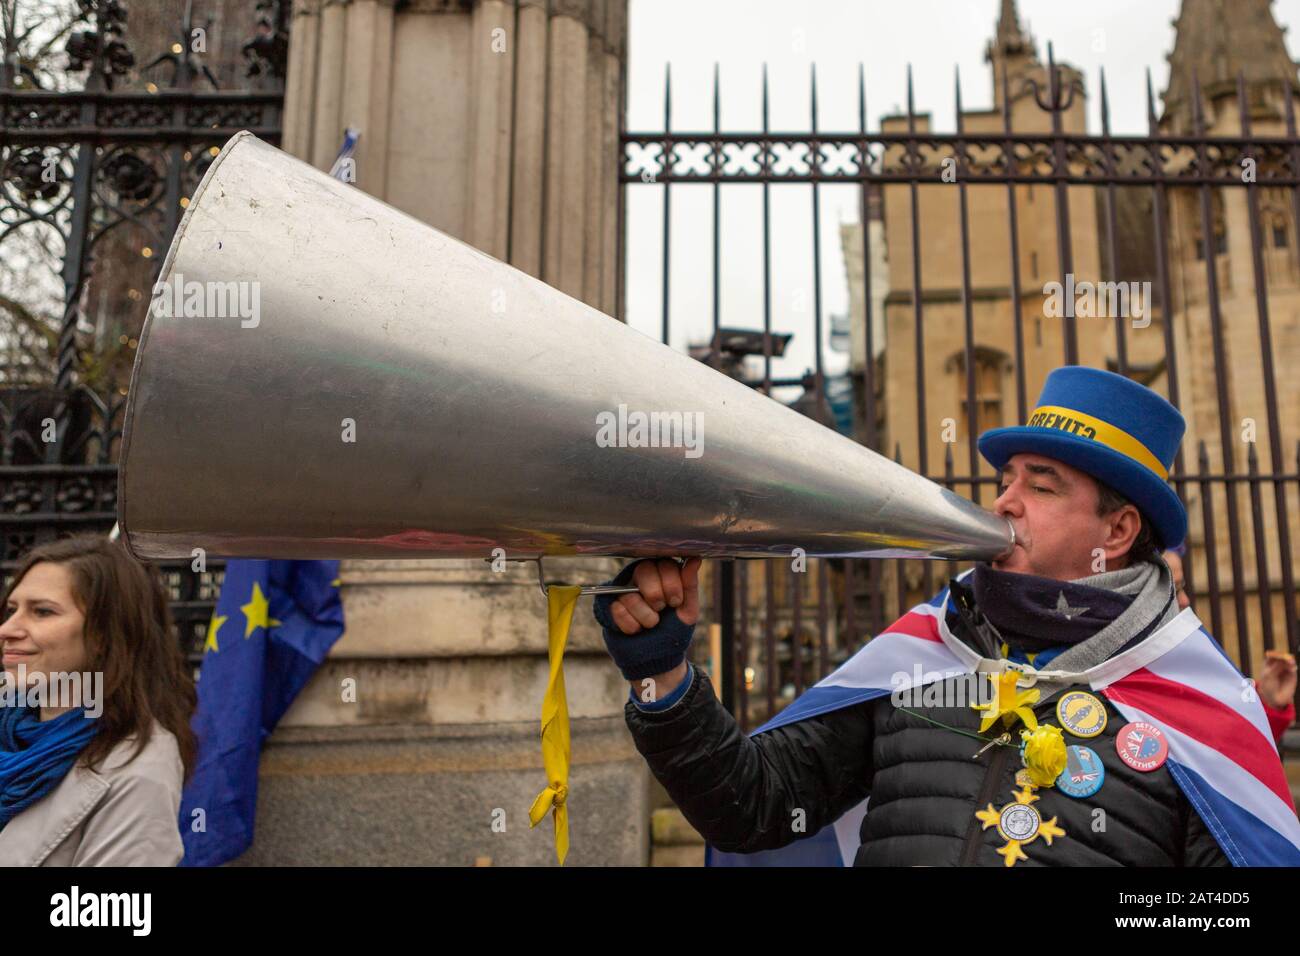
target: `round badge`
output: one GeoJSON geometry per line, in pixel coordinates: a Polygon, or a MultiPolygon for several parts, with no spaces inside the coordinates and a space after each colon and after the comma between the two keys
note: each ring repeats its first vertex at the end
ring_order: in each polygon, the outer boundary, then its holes
{"type": "Polygon", "coordinates": [[[1098,754],[1088,746],[1072,745],[1067,748],[1067,759],[1066,766],[1056,781],[1057,788],[1068,796],[1076,798],[1085,798],[1093,795],[1100,789],[1104,781],[1105,769],[1098,754]]]}
{"type": "Polygon", "coordinates": [[[1093,738],[1101,734],[1108,722],[1105,707],[1099,699],[1090,693],[1079,691],[1072,691],[1063,695],[1058,702],[1056,710],[1058,719],[1062,726],[1076,736],[1084,738],[1093,738]]]}
{"type": "Polygon", "coordinates": [[[1168,756],[1168,744],[1165,734],[1157,727],[1149,722],[1135,721],[1125,725],[1115,737],[1118,756],[1124,763],[1135,770],[1142,772],[1154,771],[1164,764],[1168,756]]]}
{"type": "Polygon", "coordinates": [[[1033,839],[1039,831],[1041,819],[1037,810],[1032,806],[1013,802],[1004,807],[999,815],[998,830],[1003,839],[1016,841],[1023,843],[1033,839]]]}

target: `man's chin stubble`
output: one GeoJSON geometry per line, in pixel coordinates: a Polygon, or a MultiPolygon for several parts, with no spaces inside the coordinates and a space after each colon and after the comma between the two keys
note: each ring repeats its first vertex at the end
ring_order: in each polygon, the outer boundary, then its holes
{"type": "Polygon", "coordinates": [[[996,570],[1011,573],[1030,573],[1030,569],[1026,567],[1027,559],[1015,562],[1015,566],[1011,566],[1012,561],[1018,554],[1023,555],[1024,551],[1023,545],[1017,544],[1014,549],[1011,556],[1004,560],[996,561],[992,562],[992,567],[996,570]]]}

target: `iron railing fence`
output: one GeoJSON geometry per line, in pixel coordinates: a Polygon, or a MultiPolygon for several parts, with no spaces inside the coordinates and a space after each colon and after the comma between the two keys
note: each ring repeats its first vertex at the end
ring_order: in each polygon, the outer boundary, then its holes
{"type": "MultiPolygon", "coordinates": [[[[1277,301],[1291,331],[1300,317],[1290,298],[1300,294],[1300,139],[1296,130],[1295,77],[1261,93],[1239,78],[1234,96],[1213,105],[1235,106],[1242,118],[1238,135],[1210,136],[1199,92],[1194,96],[1189,130],[1162,129],[1148,75],[1146,136],[1112,136],[1104,74],[1101,79],[1101,136],[1064,131],[1064,120],[1082,85],[1054,61],[1050,45],[1045,82],[1025,81],[1014,91],[1002,70],[999,131],[965,129],[959,79],[955,88],[957,129],[943,135],[921,128],[908,75],[907,111],[880,131],[868,131],[865,88],[859,72],[857,131],[819,130],[816,73],[812,76],[809,132],[782,132],[769,129],[767,71],[762,78],[762,127],[754,132],[722,131],[716,70],[711,131],[673,130],[671,82],[665,77],[663,128],[622,134],[622,187],[662,191],[662,342],[683,316],[672,314],[673,240],[682,230],[711,231],[712,329],[719,334],[725,233],[720,195],[729,187],[761,188],[762,254],[752,267],[762,284],[762,374],[749,383],[761,391],[802,383],[814,408],[824,404],[822,187],[856,184],[861,235],[864,348],[854,372],[859,441],[988,507],[998,479],[979,459],[974,440],[944,446],[941,472],[929,452],[937,416],[927,411],[929,350],[952,335],[951,311],[934,321],[945,295],[957,305],[962,340],[955,361],[965,434],[972,437],[989,425],[1024,423],[1029,409],[1029,381],[1056,364],[1087,364],[1074,311],[1058,318],[1060,354],[1040,370],[1027,350],[1027,328],[1042,312],[1047,286],[1029,283],[1027,258],[1055,261],[1049,277],[1065,286],[1086,259],[1090,280],[1134,276],[1130,238],[1120,231],[1126,208],[1143,210],[1146,248],[1138,250],[1153,290],[1148,307],[1164,331],[1155,359],[1136,355],[1130,315],[1115,314],[1104,355],[1111,369],[1152,384],[1200,426],[1179,452],[1170,480],[1189,510],[1188,594],[1245,674],[1255,671],[1262,649],[1298,649],[1293,516],[1300,510],[1300,442],[1294,406],[1283,413],[1279,375],[1300,358],[1279,352],[1269,305],[1277,301]],[[780,188],[810,191],[813,300],[811,327],[773,326],[772,190],[780,188]],[[993,190],[1001,192],[1001,280],[992,289],[972,282],[972,202],[993,190]],[[873,212],[883,208],[889,256],[911,264],[884,300],[889,331],[903,336],[878,347],[873,301],[873,212]],[[937,289],[923,280],[928,228],[956,241],[960,262],[955,288],[937,289]],[[814,336],[814,366],[801,376],[773,378],[773,344],[784,332],[814,336]],[[1002,355],[999,375],[1015,399],[1002,401],[1002,421],[979,422],[980,357],[1002,355]],[[712,220],[673,218],[673,191],[680,188],[712,189],[712,220]],[[1050,118],[1050,132],[1020,132],[1013,123],[1012,102],[1026,95],[1050,118]],[[1027,235],[1023,225],[1035,186],[1051,197],[1050,228],[1027,235]],[[1246,237],[1232,234],[1221,209],[1225,194],[1245,197],[1246,237]],[[951,221],[938,223],[925,191],[950,190],[951,221]],[[995,332],[974,314],[991,300],[1001,319],[995,332]],[[1079,190],[1090,190],[1096,216],[1080,218],[1079,190]],[[1271,135],[1256,135],[1252,123],[1273,111],[1271,135]],[[1253,294],[1242,295],[1240,274],[1249,272],[1253,294]],[[1244,418],[1259,429],[1241,440],[1244,418]],[[1225,306],[1224,281],[1238,283],[1225,306]],[[887,389],[890,376],[907,387],[887,389]]],[[[809,574],[789,573],[782,562],[712,561],[712,617],[721,627],[722,696],[746,726],[765,718],[824,675],[897,614],[937,591],[934,562],[809,560],[809,574]]]]}

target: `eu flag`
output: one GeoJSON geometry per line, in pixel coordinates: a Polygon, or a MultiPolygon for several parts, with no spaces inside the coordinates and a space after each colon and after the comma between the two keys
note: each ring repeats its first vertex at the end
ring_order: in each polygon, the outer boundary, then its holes
{"type": "Polygon", "coordinates": [[[198,705],[192,724],[198,738],[198,764],[182,795],[180,825],[185,851],[181,866],[215,866],[241,855],[253,841],[260,750],[264,741],[344,631],[343,611],[338,588],[338,561],[240,560],[227,563],[223,587],[209,627],[198,682],[198,705]]]}

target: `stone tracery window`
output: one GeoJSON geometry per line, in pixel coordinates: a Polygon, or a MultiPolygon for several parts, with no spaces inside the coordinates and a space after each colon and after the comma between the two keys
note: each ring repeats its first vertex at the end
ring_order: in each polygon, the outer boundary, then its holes
{"type": "MultiPolygon", "coordinates": [[[[1012,368],[1012,360],[1006,352],[984,346],[976,346],[973,350],[975,375],[975,416],[973,434],[977,435],[990,428],[1003,426],[1005,383],[1012,368]]],[[[967,396],[965,368],[965,353],[964,349],[953,354],[945,364],[945,369],[952,374],[954,387],[959,397],[961,413],[960,426],[964,432],[970,420],[970,412],[967,396]]]]}

